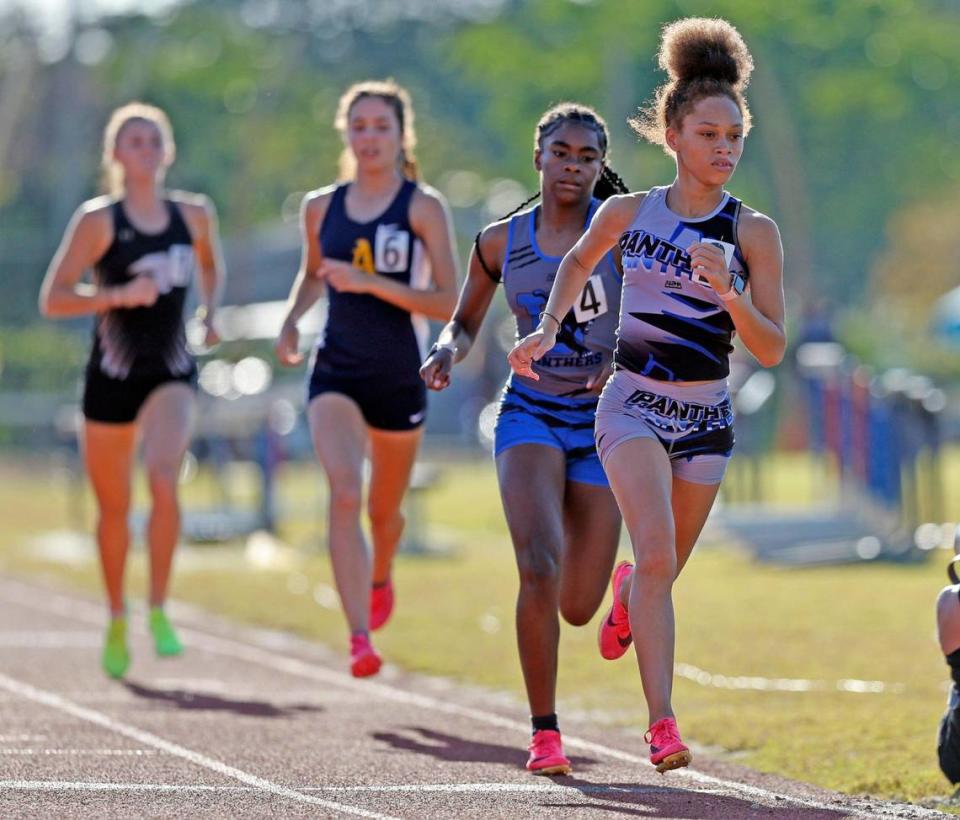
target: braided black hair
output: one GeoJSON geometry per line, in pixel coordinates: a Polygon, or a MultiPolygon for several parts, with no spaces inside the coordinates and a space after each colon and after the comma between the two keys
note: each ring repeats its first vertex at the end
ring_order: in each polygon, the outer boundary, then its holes
{"type": "MultiPolygon", "coordinates": [[[[544,113],[537,125],[535,133],[535,148],[542,149],[544,139],[566,122],[576,122],[592,129],[597,135],[599,147],[604,159],[592,196],[600,200],[604,200],[616,194],[630,193],[622,178],[606,163],[609,141],[609,134],[606,123],[595,110],[587,106],[570,102],[565,102],[554,106],[544,113]]],[[[500,283],[500,275],[489,268],[482,256],[479,240],[482,232],[478,232],[474,241],[474,250],[481,267],[494,282],[500,283]]],[[[508,219],[522,210],[541,196],[538,190],[514,209],[496,221],[508,219]]]]}

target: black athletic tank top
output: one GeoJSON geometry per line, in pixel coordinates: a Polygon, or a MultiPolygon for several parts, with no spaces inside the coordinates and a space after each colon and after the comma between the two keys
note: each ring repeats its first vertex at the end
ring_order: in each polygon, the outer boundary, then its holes
{"type": "Polygon", "coordinates": [[[159,292],[156,302],[148,307],[112,309],[97,315],[94,331],[93,346],[88,367],[98,369],[111,378],[124,379],[133,376],[186,375],[195,365],[186,347],[183,311],[187,290],[195,274],[196,262],[191,235],[179,209],[173,202],[165,200],[170,222],[165,230],[157,234],[143,233],[133,226],[119,201],[112,205],[114,236],[111,246],[93,268],[97,285],[109,287],[127,284],[134,276],[148,276],[156,282],[159,292]]]}
{"type": "MultiPolygon", "coordinates": [[[[393,382],[419,382],[418,373],[429,328],[427,320],[369,294],[343,293],[330,286],[328,290],[328,318],[316,351],[315,370],[347,378],[387,377],[393,382]]],[[[345,198],[349,183],[335,188],[320,230],[319,237],[323,256],[349,263],[371,274],[376,273],[415,288],[427,288],[430,274],[422,242],[414,233],[409,220],[409,206],[418,185],[406,179],[394,199],[380,216],[368,222],[354,222],[346,213],[345,198]]]]}

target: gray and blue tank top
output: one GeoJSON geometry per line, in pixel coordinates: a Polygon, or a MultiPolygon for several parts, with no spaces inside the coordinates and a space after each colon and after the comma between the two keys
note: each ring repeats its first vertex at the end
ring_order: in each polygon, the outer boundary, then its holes
{"type": "Polygon", "coordinates": [[[693,242],[712,239],[732,246],[733,254],[729,272],[749,276],[737,236],[737,228],[742,202],[726,193],[713,212],[698,218],[685,218],[671,211],[666,204],[667,186],[650,189],[644,197],[632,223],[619,239],[624,279],[617,347],[615,357],[616,366],[657,380],[674,382],[719,380],[729,376],[729,359],[735,329],[724,302],[706,281],[692,271],[688,249],[693,242]]]}
{"type": "MultiPolygon", "coordinates": [[[[539,382],[513,373],[511,380],[533,390],[556,396],[576,397],[585,394],[587,381],[609,364],[613,355],[621,294],[621,278],[612,254],[608,253],[597,266],[572,308],[564,318],[554,347],[538,362],[533,362],[533,369],[540,377],[539,382]]],[[[537,327],[546,304],[562,257],[545,255],[538,247],[535,228],[538,205],[511,218],[501,275],[508,304],[516,319],[518,341],[537,327]]],[[[585,222],[588,226],[600,202],[593,199],[585,222]]]]}

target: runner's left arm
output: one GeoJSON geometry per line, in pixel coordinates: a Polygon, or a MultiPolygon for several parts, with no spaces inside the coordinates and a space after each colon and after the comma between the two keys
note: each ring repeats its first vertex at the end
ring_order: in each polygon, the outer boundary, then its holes
{"type": "Polygon", "coordinates": [[[214,317],[221,300],[226,277],[225,268],[219,234],[217,213],[213,202],[207,196],[195,197],[185,210],[189,219],[198,266],[198,275],[201,303],[198,312],[206,329],[205,345],[212,346],[219,341],[219,335],[214,324],[214,317]]]}
{"type": "MultiPolygon", "coordinates": [[[[763,367],[775,367],[782,359],[787,345],[784,326],[785,304],[783,289],[783,250],[778,227],[771,218],[745,208],[738,225],[739,240],[750,275],[749,291],[730,301],[725,302],[725,306],[744,345],[763,367]]],[[[726,293],[730,290],[731,281],[722,250],[705,242],[696,242],[691,247],[691,266],[707,279],[717,292],[726,293]]]]}

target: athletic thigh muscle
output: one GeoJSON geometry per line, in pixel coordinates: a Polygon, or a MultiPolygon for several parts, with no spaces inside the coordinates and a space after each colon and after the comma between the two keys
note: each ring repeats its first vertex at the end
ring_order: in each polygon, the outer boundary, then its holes
{"type": "Polygon", "coordinates": [[[552,562],[559,562],[563,543],[563,502],[565,479],[565,456],[559,449],[540,444],[520,444],[503,451],[496,458],[497,476],[506,520],[519,562],[522,553],[535,553],[552,562]]]}

